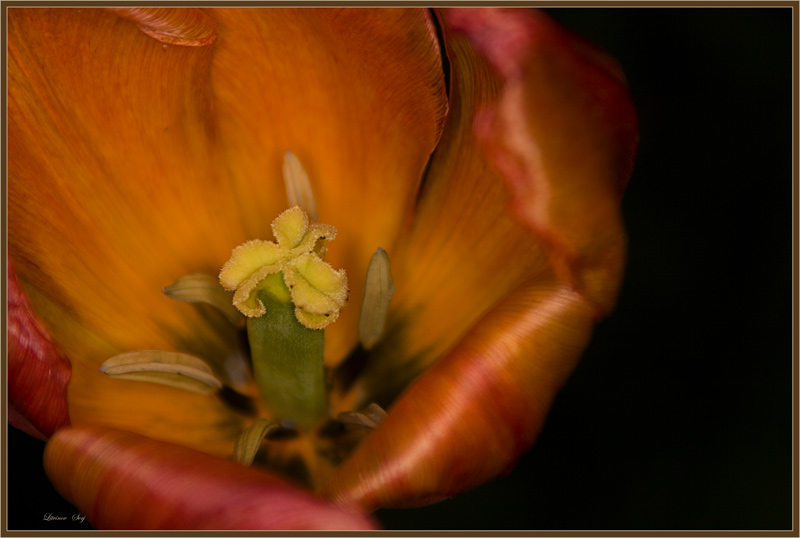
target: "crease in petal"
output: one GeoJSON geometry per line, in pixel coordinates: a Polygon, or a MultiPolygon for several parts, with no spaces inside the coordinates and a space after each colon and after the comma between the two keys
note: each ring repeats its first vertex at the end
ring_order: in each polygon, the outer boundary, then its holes
{"type": "Polygon", "coordinates": [[[371,520],[341,510],[279,478],[233,462],[221,460],[180,446],[161,442],[127,432],[102,428],[65,428],[52,438],[45,451],[45,470],[58,491],[81,510],[95,527],[112,530],[140,529],[145,530],[368,530],[376,528],[371,520]]]}
{"type": "Polygon", "coordinates": [[[489,164],[470,129],[479,108],[493,102],[500,90],[500,82],[485,61],[473,51],[463,35],[447,40],[451,69],[450,115],[439,145],[433,157],[413,222],[391,255],[395,291],[385,334],[372,350],[373,359],[342,405],[342,411],[375,401],[385,406],[417,375],[449,350],[485,312],[523,282],[537,275],[547,276],[550,270],[548,261],[535,235],[508,210],[512,199],[499,176],[489,164]]]}

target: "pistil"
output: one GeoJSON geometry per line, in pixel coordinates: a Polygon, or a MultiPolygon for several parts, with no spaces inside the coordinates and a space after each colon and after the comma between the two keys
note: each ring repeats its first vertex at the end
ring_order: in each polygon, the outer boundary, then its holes
{"type": "Polygon", "coordinates": [[[225,289],[234,292],[233,303],[247,318],[247,329],[254,374],[262,398],[273,419],[285,426],[307,431],[321,422],[327,415],[327,400],[324,376],[324,327],[336,319],[348,298],[347,279],[343,270],[335,270],[322,259],[326,242],[334,237],[337,231],[333,227],[309,221],[307,214],[297,206],[280,214],[271,225],[276,241],[252,240],[236,248],[220,273],[220,282],[225,289]]]}
{"type": "Polygon", "coordinates": [[[307,328],[299,322],[294,312],[295,307],[291,300],[283,301],[271,293],[263,291],[258,294],[266,309],[263,316],[247,318],[247,330],[253,364],[253,373],[263,400],[272,414],[284,427],[308,430],[327,416],[327,400],[324,379],[324,331],[307,328]]]}

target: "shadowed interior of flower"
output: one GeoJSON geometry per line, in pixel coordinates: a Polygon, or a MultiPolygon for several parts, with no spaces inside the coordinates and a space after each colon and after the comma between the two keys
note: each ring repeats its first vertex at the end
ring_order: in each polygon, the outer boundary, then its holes
{"type": "MultiPolygon", "coordinates": [[[[233,330],[239,332],[225,358],[225,369],[218,378],[212,365],[198,357],[163,350],[144,350],[124,353],[104,361],[99,371],[115,379],[149,382],[216,397],[249,424],[236,438],[231,457],[239,463],[263,465],[310,486],[345,459],[366,431],[377,427],[386,412],[374,402],[362,410],[342,411],[335,417],[328,408],[329,381],[335,372],[324,372],[324,329],[338,318],[350,297],[346,274],[323,261],[328,242],[336,238],[336,228],[310,220],[309,213],[316,214],[313,191],[306,171],[294,153],[286,152],[283,169],[289,203],[300,202],[279,214],[270,225],[275,241],[252,239],[235,248],[216,277],[194,273],[180,278],[163,290],[169,297],[220,311],[214,328],[223,335],[233,330]],[[259,404],[238,389],[252,380],[258,386],[259,404]],[[258,417],[260,409],[268,418],[258,417]],[[232,370],[239,375],[226,375],[232,370]]],[[[370,349],[381,339],[394,289],[388,257],[384,249],[377,248],[367,273],[359,326],[362,350],[370,349]]]]}
{"type": "MultiPolygon", "coordinates": [[[[15,10],[9,18],[9,249],[22,287],[48,335],[71,364],[67,402],[71,426],[123,430],[278,473],[353,511],[428,502],[479,484],[503,471],[533,442],[555,393],[574,366],[597,318],[611,308],[619,286],[625,238],[617,209],[635,145],[635,118],[619,74],[539,13],[526,11],[437,14],[420,9],[15,10]],[[512,73],[500,48],[521,68],[512,73]]],[[[57,464],[62,454],[81,454],[86,439],[66,428],[51,441],[48,472],[63,489],[90,478],[57,464]]],[[[71,494],[81,496],[90,489],[75,486],[71,494]]]]}

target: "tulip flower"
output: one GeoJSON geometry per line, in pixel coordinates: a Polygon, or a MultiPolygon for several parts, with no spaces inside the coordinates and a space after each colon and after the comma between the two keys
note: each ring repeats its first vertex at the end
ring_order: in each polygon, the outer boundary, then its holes
{"type": "Polygon", "coordinates": [[[380,507],[420,506],[455,495],[507,471],[534,441],[554,397],[588,343],[595,322],[614,307],[626,256],[619,202],[633,165],[638,126],[622,73],[613,60],[537,11],[524,9],[38,9],[10,8],[8,16],[9,421],[48,442],[43,465],[56,488],[98,527],[168,529],[373,528],[369,514],[380,507]],[[274,373],[277,344],[267,288],[284,298],[292,333],[285,352],[313,365],[309,396],[293,397],[287,388],[301,373],[274,373]],[[306,337],[313,352],[294,349],[306,337]],[[276,395],[290,395],[284,410],[276,395]]]}

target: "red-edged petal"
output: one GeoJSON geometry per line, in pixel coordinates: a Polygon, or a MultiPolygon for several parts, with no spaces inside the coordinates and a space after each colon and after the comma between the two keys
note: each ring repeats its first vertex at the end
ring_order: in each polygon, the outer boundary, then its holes
{"type": "Polygon", "coordinates": [[[71,373],[70,363],[59,347],[50,338],[47,332],[40,325],[17,279],[10,258],[7,263],[8,303],[8,383],[9,423],[41,439],[45,439],[54,433],[57,429],[70,423],[67,405],[67,386],[71,373]]]}
{"type": "Polygon", "coordinates": [[[625,260],[626,240],[619,209],[621,194],[632,171],[638,136],[637,120],[623,74],[614,60],[589,43],[563,29],[541,11],[514,9],[456,9],[446,11],[446,19],[453,30],[465,32],[477,50],[484,54],[504,79],[504,89],[500,101],[484,110],[475,127],[491,161],[503,174],[513,194],[515,211],[550,245],[550,258],[563,281],[581,291],[603,312],[613,307],[619,288],[625,260]]]}
{"type": "Polygon", "coordinates": [[[95,527],[106,529],[185,529],[189,530],[324,529],[367,530],[376,528],[368,519],[347,513],[274,476],[179,446],[123,431],[101,428],[64,428],[52,437],[45,451],[45,469],[57,489],[81,510],[95,527]]]}
{"type": "MultiPolygon", "coordinates": [[[[362,510],[427,503],[469,489],[508,469],[537,436],[553,398],[585,348],[598,313],[611,308],[618,289],[624,258],[625,238],[619,215],[619,202],[635,144],[635,118],[623,83],[582,44],[559,29],[543,15],[529,10],[494,11],[481,9],[454,13],[455,22],[469,29],[469,38],[483,47],[503,82],[496,100],[488,103],[472,98],[473,93],[492,91],[498,76],[486,73],[485,61],[445,27],[452,67],[453,115],[470,127],[477,104],[476,132],[488,149],[488,158],[502,174],[511,191],[510,202],[529,229],[529,241],[503,258],[491,255],[513,242],[512,234],[498,234],[483,210],[470,223],[481,225],[483,234],[469,236],[476,245],[472,256],[442,256],[437,272],[449,271],[451,282],[429,292],[432,301],[441,302],[440,291],[459,282],[470,282],[488,266],[496,272],[439,307],[441,315],[418,328],[416,317],[408,316],[406,334],[420,334],[423,342],[390,335],[401,345],[426,348],[442,326],[460,327],[450,320],[458,315],[470,317],[473,325],[464,328],[454,346],[395,402],[384,421],[336,473],[325,493],[343,505],[362,510]],[[498,296],[488,307],[475,299],[489,289],[498,296]],[[505,278],[517,271],[516,280],[499,296],[505,278]],[[480,316],[463,310],[471,304],[480,309],[480,316]]],[[[449,128],[441,141],[454,147],[439,148],[430,170],[437,170],[437,159],[452,162],[457,178],[432,176],[421,209],[433,195],[445,214],[455,213],[441,184],[460,194],[456,186],[482,199],[465,198],[468,211],[483,206],[495,212],[497,203],[485,203],[494,174],[475,175],[484,161],[470,153],[471,138],[449,128]]],[[[436,226],[426,226],[432,239],[448,233],[463,242],[466,226],[451,218],[436,226]]],[[[404,365],[393,364],[395,375],[403,375],[418,357],[411,355],[404,365]]],[[[424,314],[431,308],[421,301],[419,309],[424,314]]],[[[440,237],[438,250],[448,250],[440,237]]],[[[436,220],[428,214],[422,215],[429,223],[436,220]]]]}
{"type": "Polygon", "coordinates": [[[562,287],[527,291],[513,296],[492,310],[455,349],[423,375],[397,402],[380,425],[337,472],[324,492],[337,503],[356,510],[372,510],[382,507],[399,507],[427,504],[474,487],[506,470],[532,443],[541,426],[552,399],[572,369],[588,341],[594,318],[593,308],[578,294],[562,287]]]}

